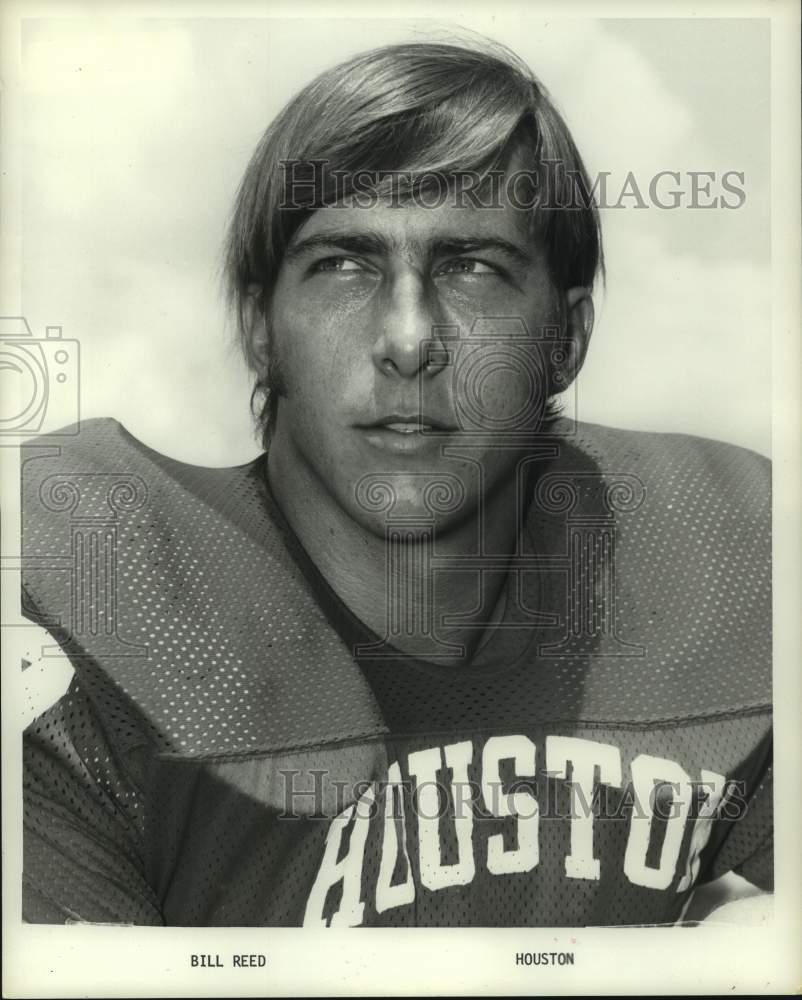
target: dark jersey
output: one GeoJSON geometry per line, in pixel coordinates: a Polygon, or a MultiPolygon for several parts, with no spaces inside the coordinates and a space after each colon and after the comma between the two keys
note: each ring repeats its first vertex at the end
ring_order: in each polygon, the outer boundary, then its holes
{"type": "MultiPolygon", "coordinates": [[[[69,445],[38,442],[25,457],[23,545],[25,615],[48,628],[72,660],[76,676],[67,694],[25,732],[25,919],[40,922],[75,920],[183,925],[586,926],[675,923],[695,885],[734,870],[764,889],[772,886],[770,547],[768,462],[751,452],[698,438],[626,432],[587,425],[545,444],[525,497],[526,530],[505,571],[504,611],[469,664],[457,668],[437,662],[449,640],[431,627],[432,654],[421,660],[399,654],[392,642],[404,619],[389,615],[387,635],[374,635],[344,606],[306,555],[271,500],[264,458],[236,469],[203,469],[174,462],[148,449],[112,421],[93,421],[69,445]]],[[[437,555],[436,539],[428,554],[437,587],[466,570],[476,574],[475,622],[482,623],[482,561],[451,566],[437,555]]]]}

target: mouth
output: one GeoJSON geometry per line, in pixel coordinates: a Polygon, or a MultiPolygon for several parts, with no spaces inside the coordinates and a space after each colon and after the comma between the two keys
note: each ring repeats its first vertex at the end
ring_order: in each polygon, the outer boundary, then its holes
{"type": "Polygon", "coordinates": [[[454,426],[432,416],[418,413],[413,414],[391,413],[370,422],[354,425],[364,436],[364,440],[369,447],[396,456],[409,458],[436,455],[442,443],[443,435],[457,431],[454,426]]]}
{"type": "Polygon", "coordinates": [[[395,414],[389,414],[370,423],[356,425],[365,430],[384,431],[404,435],[409,435],[419,433],[442,433],[454,431],[456,428],[431,416],[423,414],[405,415],[395,414]]]}

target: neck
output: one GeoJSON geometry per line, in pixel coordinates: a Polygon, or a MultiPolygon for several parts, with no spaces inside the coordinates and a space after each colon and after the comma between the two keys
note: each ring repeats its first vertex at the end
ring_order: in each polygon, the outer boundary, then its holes
{"type": "MultiPolygon", "coordinates": [[[[502,569],[480,575],[475,572],[433,571],[430,560],[435,551],[438,561],[478,554],[480,537],[483,553],[507,558],[515,548],[519,528],[516,515],[516,489],[514,480],[482,498],[482,528],[479,513],[442,527],[422,517],[419,523],[407,521],[384,532],[362,525],[347,512],[278,430],[269,450],[268,467],[271,490],[280,509],[318,570],[349,609],[383,640],[404,654],[448,664],[464,665],[483,642],[487,630],[475,625],[479,621],[490,623],[500,617],[506,572],[502,569]],[[461,616],[474,621],[474,625],[442,626],[445,616],[461,616]]],[[[468,463],[458,460],[464,476],[468,463]]]]}

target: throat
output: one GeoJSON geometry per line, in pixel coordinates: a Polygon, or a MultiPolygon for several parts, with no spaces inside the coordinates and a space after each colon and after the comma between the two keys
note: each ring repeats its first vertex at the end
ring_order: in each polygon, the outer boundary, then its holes
{"type": "Polygon", "coordinates": [[[495,497],[494,513],[486,522],[496,526],[494,532],[481,534],[476,517],[439,531],[437,525],[412,518],[387,526],[384,531],[370,530],[354,518],[310,476],[299,476],[297,464],[284,465],[272,447],[268,462],[268,488],[292,552],[326,614],[347,642],[353,640],[355,656],[405,656],[446,666],[467,667],[487,647],[505,612],[507,585],[506,561],[514,550],[518,533],[513,498],[495,497]],[[492,568],[479,571],[476,561],[480,536],[484,553],[493,552],[492,568]],[[499,499],[508,501],[512,511],[499,509],[499,499]]]}

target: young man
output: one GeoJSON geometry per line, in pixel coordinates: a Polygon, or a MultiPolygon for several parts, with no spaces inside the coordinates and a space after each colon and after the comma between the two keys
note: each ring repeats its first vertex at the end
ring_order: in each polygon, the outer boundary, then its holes
{"type": "Polygon", "coordinates": [[[438,926],[664,924],[681,920],[695,886],[734,871],[761,889],[771,889],[769,473],[765,459],[739,448],[698,438],[610,430],[558,418],[555,403],[581,369],[593,326],[592,287],[602,261],[599,222],[584,167],[566,126],[531,73],[506,52],[414,43],[369,52],[321,76],[296,97],[264,134],[240,187],[227,245],[228,278],[255,387],[267,454],[247,467],[211,470],[182,465],[147,449],[112,421],[89,422],[69,448],[32,450],[24,466],[25,613],[49,627],[76,666],[72,688],[26,734],[25,918],[38,922],[105,921],[179,925],[438,926]]]}

